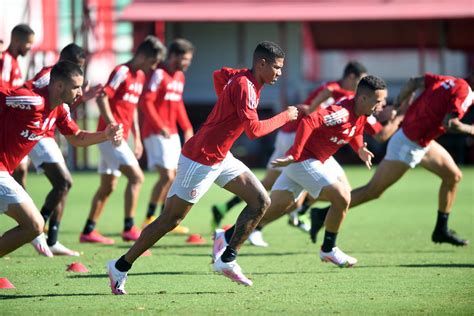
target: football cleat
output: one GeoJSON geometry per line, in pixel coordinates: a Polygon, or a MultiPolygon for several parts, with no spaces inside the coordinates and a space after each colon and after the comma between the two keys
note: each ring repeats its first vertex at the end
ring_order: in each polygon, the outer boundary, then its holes
{"type": "Polygon", "coordinates": [[[127,294],[125,290],[125,283],[127,279],[127,272],[122,272],[116,269],[115,266],[116,260],[112,260],[108,262],[107,266],[108,274],[110,282],[110,287],[112,291],[113,294],[118,295],[122,295],[127,294]]]}
{"type": "Polygon", "coordinates": [[[225,231],[222,229],[217,229],[214,234],[213,237],[214,242],[213,244],[212,263],[216,262],[218,258],[222,255],[226,248],[228,244],[225,237],[225,231]]]}
{"type": "Polygon", "coordinates": [[[447,243],[451,244],[455,246],[466,246],[470,243],[469,242],[468,240],[461,239],[461,238],[457,236],[456,232],[452,230],[447,230],[449,231],[439,232],[434,231],[432,235],[432,241],[435,243],[447,243]]]}
{"type": "Polygon", "coordinates": [[[304,214],[299,214],[298,211],[294,211],[289,214],[288,224],[291,226],[301,229],[302,231],[306,233],[310,231],[310,224],[308,223],[308,219],[306,215],[304,214]]]}
{"type": "Polygon", "coordinates": [[[157,217],[155,216],[149,216],[151,217],[147,217],[144,221],[142,225],[142,229],[143,229],[154,221],[157,217]]]}
{"type": "Polygon", "coordinates": [[[31,241],[31,243],[34,248],[38,253],[39,254],[48,257],[52,257],[54,256],[47,244],[46,239],[46,238],[43,232],[41,234],[31,241]]]}
{"type": "Polygon", "coordinates": [[[133,227],[131,229],[127,231],[123,231],[121,235],[123,241],[137,241],[140,236],[141,232],[142,231],[135,226],[131,226],[133,227]]]}
{"type": "Polygon", "coordinates": [[[248,240],[252,245],[259,247],[268,247],[269,245],[268,243],[264,241],[262,232],[258,230],[255,230],[249,235],[248,240]]]}
{"type": "Polygon", "coordinates": [[[110,239],[102,235],[98,232],[98,231],[94,230],[90,233],[86,234],[81,233],[80,238],[80,243],[99,243],[103,244],[110,245],[114,244],[116,242],[112,239],[110,239]]]}
{"type": "Polygon", "coordinates": [[[253,282],[245,276],[242,272],[241,267],[237,264],[236,260],[229,262],[223,262],[220,257],[214,262],[213,267],[214,272],[218,273],[226,277],[239,284],[247,286],[252,286],[253,282]]]}
{"type": "Polygon", "coordinates": [[[357,259],[350,256],[346,254],[341,250],[337,247],[335,247],[329,252],[323,252],[321,248],[320,253],[320,257],[321,261],[326,262],[330,262],[342,268],[345,267],[350,267],[354,266],[357,262],[357,259]]]}
{"type": "Polygon", "coordinates": [[[74,256],[80,256],[80,253],[76,251],[70,249],[61,244],[58,240],[54,245],[50,246],[49,247],[49,248],[54,255],[74,256]]]}

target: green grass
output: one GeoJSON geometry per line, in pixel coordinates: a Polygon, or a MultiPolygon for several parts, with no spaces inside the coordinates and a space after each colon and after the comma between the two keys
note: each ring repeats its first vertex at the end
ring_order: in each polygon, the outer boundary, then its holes
{"type": "MultiPolygon", "coordinates": [[[[65,271],[66,265],[77,259],[63,257],[47,258],[36,255],[29,244],[0,260],[0,277],[7,277],[17,288],[12,290],[0,290],[0,314],[129,314],[133,313],[190,315],[199,314],[273,314],[296,315],[333,314],[436,314],[474,315],[474,246],[463,248],[433,244],[429,238],[436,218],[438,178],[422,169],[412,170],[380,199],[351,210],[339,236],[338,245],[346,252],[358,258],[359,265],[352,269],[341,269],[318,261],[318,246],[312,244],[306,235],[288,226],[285,218],[266,228],[264,234],[271,247],[263,249],[245,245],[240,253],[239,262],[245,271],[254,281],[253,288],[245,288],[210,272],[211,237],[210,232],[210,204],[228,199],[231,195],[215,186],[194,208],[184,222],[193,232],[202,234],[207,241],[205,246],[186,245],[184,236],[169,235],[152,248],[153,256],[139,258],[131,271],[127,285],[129,296],[111,296],[105,271],[105,261],[122,255],[130,245],[119,240],[123,217],[123,198],[124,178],[110,201],[98,227],[100,231],[118,241],[115,246],[99,246],[79,244],[78,237],[88,213],[91,198],[98,184],[98,177],[93,173],[76,174],[61,229],[60,240],[66,245],[83,253],[79,260],[91,270],[86,274],[73,274],[65,271]]],[[[450,223],[463,237],[474,240],[474,169],[463,168],[464,178],[460,186],[450,223]]],[[[45,177],[31,174],[28,181],[28,190],[39,207],[49,187],[45,177]]],[[[347,173],[354,187],[366,182],[372,173],[361,168],[347,168],[347,173]]],[[[141,222],[155,175],[147,174],[137,218],[141,222]]],[[[13,227],[15,223],[5,216],[1,216],[0,231],[13,227]]],[[[236,209],[224,222],[232,223],[240,210],[236,209]]]]}

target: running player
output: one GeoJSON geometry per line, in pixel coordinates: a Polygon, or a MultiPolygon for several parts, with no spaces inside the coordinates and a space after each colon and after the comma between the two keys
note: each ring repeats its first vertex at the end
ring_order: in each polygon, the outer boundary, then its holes
{"type": "MultiPolygon", "coordinates": [[[[303,119],[298,128],[294,144],[288,151],[285,157],[276,159],[271,164],[276,166],[285,167],[273,186],[271,194],[271,204],[259,225],[263,226],[289,212],[302,193],[306,191],[315,199],[321,196],[332,202],[325,225],[326,229],[325,238],[320,253],[321,260],[333,263],[342,267],[349,267],[357,263],[356,259],[347,255],[336,246],[336,240],[339,229],[345,217],[350,201],[350,192],[345,184],[339,180],[335,170],[326,165],[325,161],[335,153],[342,145],[349,143],[370,170],[373,155],[363,142],[363,131],[368,117],[377,109],[384,105],[387,94],[386,86],[383,80],[374,76],[366,76],[360,81],[354,98],[341,100],[336,104],[318,110],[303,119]]],[[[234,227],[226,231],[220,230],[216,235],[215,240],[225,245],[233,233],[234,227]]]]}
{"type": "MultiPolygon", "coordinates": [[[[52,185],[52,189],[47,195],[43,206],[41,209],[41,214],[45,222],[49,221],[48,237],[46,241],[43,233],[33,240],[32,244],[39,253],[46,256],[57,255],[79,256],[79,252],[70,249],[66,247],[58,241],[59,228],[63,213],[68,193],[72,185],[72,178],[70,172],[67,167],[61,151],[55,140],[55,129],[53,126],[33,148],[29,155],[32,162],[38,172],[44,172],[44,173],[52,185]],[[51,250],[43,254],[42,250],[51,250]]],[[[82,69],[84,66],[86,58],[84,50],[78,45],[71,43],[63,48],[60,54],[59,61],[66,61],[71,62],[77,65],[82,69]]],[[[41,89],[45,87],[49,84],[51,71],[54,66],[47,66],[42,69],[33,79],[26,82],[24,86],[34,89],[41,89]]],[[[73,110],[77,105],[87,101],[95,96],[101,88],[101,84],[92,88],[84,87],[84,94],[77,98],[71,106],[73,110]]]]}
{"type": "Polygon", "coordinates": [[[31,90],[24,88],[13,90],[0,88],[0,213],[5,213],[19,224],[3,234],[0,238],[0,257],[13,251],[43,232],[44,221],[33,202],[26,192],[10,175],[21,160],[46,133],[55,125],[71,144],[75,146],[86,146],[109,140],[117,144],[122,140],[122,128],[117,124],[109,124],[103,132],[89,132],[80,130],[71,119],[68,106],[80,95],[83,82],[82,70],[75,64],[67,62],[60,62],[52,68],[50,83],[46,88],[31,90]]]}
{"type": "MultiPolygon", "coordinates": [[[[30,51],[35,39],[35,33],[27,24],[19,24],[12,29],[11,34],[11,40],[7,49],[1,53],[0,60],[0,87],[2,87],[10,89],[17,88],[23,85],[24,81],[18,61],[18,56],[25,56],[30,51]]],[[[25,188],[28,164],[28,158],[26,155],[13,174],[13,176],[21,185],[25,188]]]]}
{"type": "MultiPolygon", "coordinates": [[[[462,173],[450,155],[435,139],[448,131],[474,135],[474,126],[465,124],[460,121],[473,102],[473,93],[470,86],[465,80],[449,76],[442,76],[428,73],[423,76],[410,79],[402,89],[394,106],[399,105],[417,90],[422,90],[421,94],[409,107],[401,127],[391,139],[388,145],[386,154],[369,183],[352,191],[350,208],[380,197],[384,191],[400,179],[409,169],[419,165],[439,176],[442,180],[438,196],[437,222],[432,234],[432,241],[436,243],[447,243],[457,246],[467,246],[468,241],[458,237],[453,231],[448,229],[448,220],[455,197],[458,184],[462,177],[462,173]]],[[[327,209],[322,209],[312,219],[313,230],[315,235],[326,218],[327,209]]]]}
{"type": "Polygon", "coordinates": [[[264,84],[275,84],[281,73],[284,61],[284,52],[274,43],[265,41],[258,44],[254,52],[252,68],[236,75],[229,80],[212,111],[198,132],[184,145],[179,159],[176,179],[170,188],[163,212],[158,218],[144,229],[138,241],[121,258],[108,262],[108,269],[111,289],[114,294],[125,294],[125,283],[129,269],[139,256],[179,224],[191,209],[207,191],[214,182],[225,189],[241,197],[247,204],[237,220],[235,232],[227,248],[220,249],[213,266],[213,270],[235,281],[248,286],[252,285],[252,281],[245,277],[236,261],[237,252],[260,220],[270,203],[266,190],[250,169],[232,155],[229,150],[236,139],[244,132],[252,139],[266,135],[291,120],[297,119],[297,111],[295,107],[290,107],[285,111],[267,120],[259,121],[257,111],[261,90],[264,84]]]}
{"type": "MultiPolygon", "coordinates": [[[[159,204],[163,207],[166,195],[175,177],[181,146],[177,125],[184,131],[184,143],[193,136],[193,129],[186,112],[182,96],[185,83],[184,73],[191,63],[195,47],[188,41],[184,39],[176,39],[169,45],[167,58],[154,72],[147,87],[144,92],[142,99],[144,104],[140,107],[144,111],[142,130],[142,134],[147,155],[148,169],[157,171],[160,179],[155,184],[151,193],[144,226],[148,225],[156,219],[155,212],[159,204]]],[[[190,232],[187,227],[179,225],[172,231],[184,234],[190,232]]]]}
{"type": "Polygon", "coordinates": [[[90,212],[83,231],[79,238],[81,243],[93,243],[114,244],[114,240],[105,237],[98,232],[95,227],[110,195],[116,187],[121,172],[126,176],[128,181],[125,193],[125,217],[122,238],[125,242],[138,239],[140,231],[134,224],[135,212],[141,186],[144,180],[144,176],[137,160],[141,155],[143,151],[137,117],[137,106],[145,81],[145,74],[155,68],[162,58],[165,48],[161,42],[154,36],[149,36],[139,45],[132,59],[127,63],[117,66],[111,74],[102,94],[97,99],[101,115],[99,121],[97,130],[102,131],[108,123],[121,123],[124,127],[124,139],[128,139],[128,133],[131,128],[134,138],[135,149],[133,153],[125,140],[120,146],[116,147],[110,142],[105,142],[99,145],[101,156],[98,170],[101,176],[100,185],[93,198],[90,212]]]}
{"type": "MultiPolygon", "coordinates": [[[[281,173],[281,168],[274,168],[270,162],[277,158],[282,157],[293,144],[297,128],[299,123],[303,117],[320,107],[326,107],[333,104],[337,100],[343,97],[350,97],[354,95],[358,83],[361,78],[366,75],[367,70],[364,65],[356,61],[351,61],[345,66],[342,78],[337,81],[333,81],[325,83],[311,92],[303,103],[309,106],[300,106],[298,119],[284,125],[278,132],[275,141],[275,149],[271,156],[267,165],[266,173],[262,182],[265,188],[269,191],[281,173]]],[[[225,203],[212,205],[212,212],[213,216],[211,224],[213,228],[217,228],[226,214],[236,205],[242,201],[239,197],[235,196],[225,203]]],[[[253,245],[266,247],[267,246],[258,230],[251,234],[249,240],[253,245]]],[[[305,223],[302,217],[295,220],[294,225],[308,231],[310,225],[305,223]]],[[[331,156],[327,163],[333,164],[335,168],[343,170],[331,156]]],[[[343,181],[348,182],[343,173],[343,181]]]]}

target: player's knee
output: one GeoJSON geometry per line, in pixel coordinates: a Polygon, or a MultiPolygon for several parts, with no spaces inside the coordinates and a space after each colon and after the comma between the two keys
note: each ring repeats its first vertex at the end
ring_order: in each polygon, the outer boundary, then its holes
{"type": "Polygon", "coordinates": [[[449,173],[449,175],[444,179],[443,180],[453,185],[455,185],[461,181],[463,176],[461,171],[458,169],[449,173]]]}
{"type": "Polygon", "coordinates": [[[143,184],[144,180],[144,174],[141,172],[135,172],[129,179],[130,183],[135,185],[139,185],[143,184]]]}
{"type": "Polygon", "coordinates": [[[351,197],[350,196],[350,191],[345,190],[341,190],[338,195],[336,202],[332,202],[333,205],[336,204],[335,206],[339,209],[344,210],[344,211],[348,209],[350,202],[351,197]]]}
{"type": "Polygon", "coordinates": [[[161,177],[162,177],[163,182],[168,183],[170,183],[174,181],[175,177],[175,173],[173,172],[166,172],[164,173],[163,173],[161,177]]]}
{"type": "Polygon", "coordinates": [[[72,185],[72,179],[64,178],[62,178],[53,188],[61,192],[67,192],[71,189],[72,185]]]}
{"type": "Polygon", "coordinates": [[[263,213],[264,212],[267,210],[271,203],[271,200],[269,196],[266,192],[259,194],[258,201],[258,207],[259,211],[263,213]]]}
{"type": "Polygon", "coordinates": [[[183,218],[183,217],[177,214],[169,214],[164,217],[164,223],[167,228],[168,231],[170,231],[176,227],[182,222],[183,218]]]}
{"type": "Polygon", "coordinates": [[[41,217],[43,216],[35,216],[29,223],[28,227],[26,227],[27,231],[27,232],[31,238],[32,239],[43,233],[45,223],[43,218],[41,217]]]}

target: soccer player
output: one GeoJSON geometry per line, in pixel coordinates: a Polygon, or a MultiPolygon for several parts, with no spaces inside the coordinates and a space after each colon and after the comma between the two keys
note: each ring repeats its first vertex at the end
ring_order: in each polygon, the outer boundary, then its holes
{"type": "Polygon", "coordinates": [[[77,96],[81,95],[81,89],[83,82],[83,72],[77,65],[67,62],[60,62],[53,67],[51,74],[50,83],[46,88],[30,90],[23,88],[12,90],[0,88],[0,213],[4,213],[17,222],[18,226],[4,233],[0,238],[0,257],[13,251],[43,232],[44,221],[33,202],[26,192],[10,175],[21,160],[46,133],[55,125],[71,144],[75,146],[86,146],[109,140],[117,144],[121,142],[123,130],[118,124],[113,123],[108,125],[104,131],[96,132],[89,132],[80,130],[70,116],[68,105],[72,104],[77,96]]]}
{"type": "MultiPolygon", "coordinates": [[[[41,209],[41,214],[45,222],[49,221],[48,237],[46,241],[43,233],[33,240],[32,244],[39,253],[46,256],[57,255],[79,256],[79,252],[70,249],[66,247],[58,241],[58,233],[68,193],[72,185],[72,178],[64,160],[62,153],[54,138],[55,134],[54,125],[33,148],[29,155],[32,162],[38,172],[43,172],[53,186],[51,191],[47,195],[43,206],[41,209]]],[[[82,69],[84,66],[86,57],[83,49],[78,45],[71,43],[63,48],[60,54],[59,61],[66,61],[71,62],[77,65],[82,69]]],[[[26,82],[25,86],[34,89],[41,89],[49,85],[51,72],[53,66],[47,66],[42,69],[33,79],[26,82]]],[[[92,88],[86,87],[83,95],[79,96],[70,107],[74,109],[77,105],[87,101],[96,96],[97,92],[101,89],[101,84],[92,88]]]]}
{"type": "Polygon", "coordinates": [[[259,121],[257,111],[261,90],[264,84],[274,84],[281,74],[284,61],[284,52],[274,43],[265,41],[258,44],[254,52],[252,68],[236,75],[229,80],[212,111],[198,132],[184,144],[178,164],[177,175],[169,191],[165,206],[160,216],[144,229],[140,237],[125,255],[116,260],[109,261],[108,266],[111,290],[115,294],[125,294],[125,283],[128,271],[139,256],[180,223],[191,209],[207,191],[214,182],[225,189],[240,196],[247,204],[237,220],[235,232],[226,249],[222,249],[213,266],[213,270],[235,281],[248,286],[252,285],[252,281],[245,277],[236,261],[237,252],[255,226],[259,222],[270,202],[267,192],[255,175],[241,162],[234,157],[229,150],[236,139],[244,132],[252,139],[265,135],[297,117],[296,107],[290,107],[285,111],[267,120],[259,121]]]}
{"type": "MultiPolygon", "coordinates": [[[[462,177],[462,173],[450,155],[435,139],[448,131],[474,135],[474,125],[465,124],[460,121],[473,102],[473,93],[468,83],[464,79],[448,76],[442,76],[428,73],[423,76],[411,78],[402,89],[395,103],[395,108],[417,90],[422,90],[422,92],[409,107],[406,113],[401,127],[390,140],[385,157],[379,165],[371,180],[364,186],[354,189],[351,193],[351,199],[350,208],[380,197],[384,191],[400,179],[409,169],[419,165],[439,176],[442,180],[438,195],[437,221],[432,234],[432,241],[436,243],[447,243],[457,246],[467,246],[468,241],[458,237],[453,231],[448,229],[448,219],[454,202],[458,184],[462,177]]],[[[326,217],[327,209],[321,209],[312,221],[316,233],[326,217]]]]}
{"type": "Polygon", "coordinates": [[[155,68],[162,58],[165,48],[161,42],[155,36],[149,36],[139,45],[132,59],[127,63],[117,66],[110,75],[109,79],[97,101],[101,113],[97,130],[102,131],[108,123],[121,123],[124,127],[124,139],[127,139],[130,128],[134,137],[135,149],[133,153],[125,140],[119,147],[113,146],[112,142],[105,142],[99,145],[101,156],[98,170],[101,176],[100,185],[93,198],[90,212],[83,231],[79,238],[81,243],[94,243],[113,244],[115,241],[100,234],[95,228],[97,222],[103,210],[110,195],[114,190],[117,184],[119,176],[123,173],[127,178],[128,182],[125,191],[125,212],[124,229],[122,233],[122,240],[127,241],[136,240],[140,234],[140,230],[134,225],[134,218],[140,189],[144,179],[144,175],[137,161],[143,151],[137,117],[137,106],[145,81],[145,73],[155,68]]]}
{"type": "MultiPolygon", "coordinates": [[[[27,24],[19,24],[12,29],[11,34],[11,40],[7,49],[1,53],[0,60],[0,87],[11,89],[20,87],[24,82],[24,81],[18,61],[18,56],[25,56],[30,51],[35,39],[35,33],[27,24]]],[[[28,163],[28,158],[26,155],[14,172],[13,177],[25,188],[28,163]]]]}
{"type": "MultiPolygon", "coordinates": [[[[285,124],[278,132],[275,141],[275,149],[271,156],[267,165],[267,170],[262,183],[267,190],[270,190],[278,177],[281,173],[281,168],[274,168],[270,163],[277,158],[282,157],[285,153],[293,144],[299,123],[303,117],[320,107],[326,107],[332,104],[340,98],[353,96],[358,83],[361,78],[366,75],[367,70],[360,62],[352,61],[345,66],[342,78],[337,81],[333,81],[325,83],[311,92],[302,104],[310,106],[299,106],[299,116],[297,120],[285,124]]],[[[218,227],[226,214],[236,205],[241,202],[240,198],[236,196],[225,203],[212,205],[212,209],[213,219],[211,224],[214,228],[218,227]]],[[[253,244],[259,246],[267,246],[258,231],[250,235],[249,241],[253,244]]],[[[305,224],[300,217],[301,222],[294,222],[296,226],[305,229],[305,224]]],[[[329,163],[336,164],[338,168],[342,170],[336,161],[331,156],[329,163]]]]}
{"type": "MultiPolygon", "coordinates": [[[[185,83],[184,73],[191,63],[195,47],[188,41],[184,39],[176,39],[169,45],[167,58],[154,72],[142,96],[143,106],[139,107],[144,111],[142,131],[147,157],[148,169],[158,171],[159,179],[153,187],[150,198],[144,226],[148,225],[156,219],[155,212],[159,204],[163,205],[168,191],[175,177],[181,146],[177,125],[184,131],[184,143],[193,136],[193,129],[186,112],[182,96],[185,83]]],[[[187,227],[179,225],[172,231],[185,234],[190,231],[187,227]]]]}
{"type": "MultiPolygon", "coordinates": [[[[349,143],[370,170],[373,154],[367,149],[363,139],[363,131],[368,117],[377,109],[384,105],[387,94],[385,82],[380,78],[373,76],[365,76],[358,84],[355,97],[350,99],[344,99],[335,104],[318,110],[303,119],[299,125],[294,144],[288,151],[285,157],[275,159],[271,164],[280,167],[287,166],[278,178],[272,188],[271,197],[271,204],[261,221],[260,225],[265,225],[290,211],[292,206],[305,190],[315,199],[321,196],[332,202],[325,225],[326,229],[325,238],[320,253],[321,260],[333,263],[341,267],[350,267],[357,263],[356,259],[347,255],[336,246],[336,238],[347,211],[350,200],[350,192],[345,184],[339,180],[335,170],[326,165],[325,161],[335,153],[342,145],[349,143]]],[[[220,230],[216,234],[215,241],[225,245],[233,233],[234,227],[226,231],[220,230]]]]}

